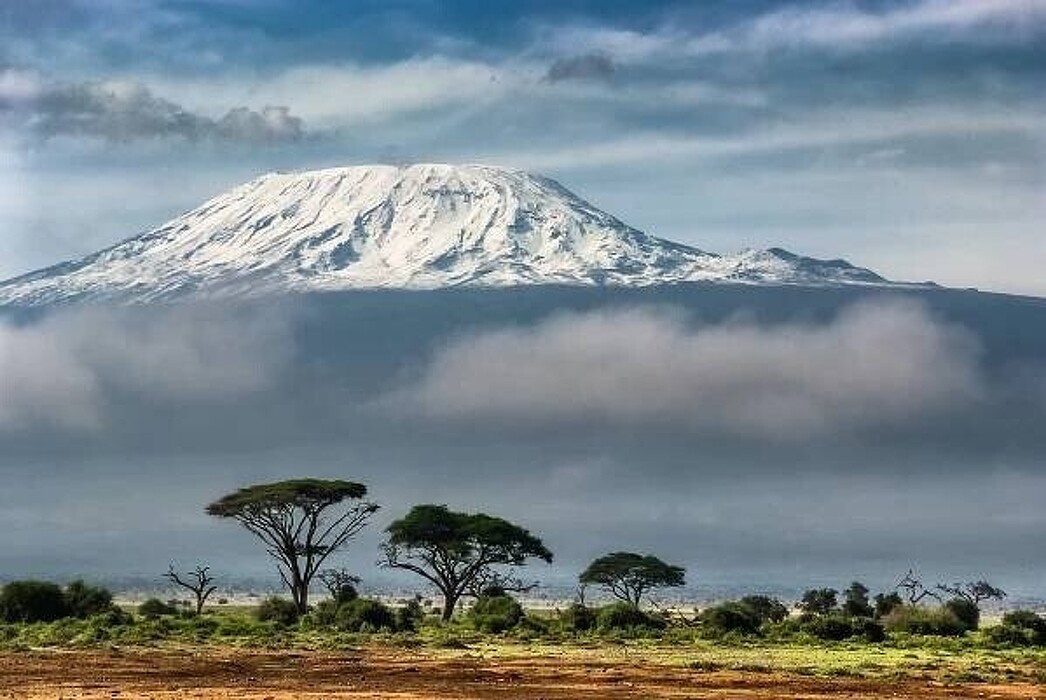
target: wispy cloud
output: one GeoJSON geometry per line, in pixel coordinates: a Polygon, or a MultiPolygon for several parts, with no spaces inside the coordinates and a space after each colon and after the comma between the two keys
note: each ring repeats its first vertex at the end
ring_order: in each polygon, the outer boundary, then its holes
{"type": "Polygon", "coordinates": [[[957,113],[944,106],[926,105],[905,110],[853,109],[824,109],[815,114],[798,116],[792,120],[757,124],[749,128],[728,133],[697,135],[655,132],[643,133],[542,151],[534,148],[502,156],[507,159],[538,169],[623,164],[653,159],[674,160],[712,157],[763,154],[794,150],[885,144],[884,148],[898,148],[892,144],[900,139],[954,137],[964,135],[1019,134],[1041,139],[1043,125],[1036,112],[1015,110],[1007,112],[988,109],[978,111],[974,107],[957,113]]]}
{"type": "Polygon", "coordinates": [[[552,44],[563,50],[604,52],[618,60],[631,63],[660,59],[673,55],[690,57],[731,52],[762,52],[783,49],[833,49],[850,51],[908,40],[991,42],[1011,42],[1018,37],[1029,38],[1046,33],[1046,2],[1042,0],[916,0],[868,10],[853,2],[798,3],[747,18],[711,31],[695,31],[674,25],[647,32],[601,27],[576,26],[556,29],[551,32],[552,44]]]}
{"type": "Polygon", "coordinates": [[[1046,3],[1041,0],[921,0],[891,6],[879,11],[865,10],[853,4],[828,4],[812,7],[791,7],[760,16],[731,30],[697,37],[687,45],[689,49],[697,52],[739,48],[761,50],[807,46],[850,49],[871,44],[916,38],[954,38],[957,34],[976,41],[991,39],[985,32],[995,29],[1005,30],[998,36],[1012,41],[1014,31],[1039,33],[1046,29],[1046,3]]]}

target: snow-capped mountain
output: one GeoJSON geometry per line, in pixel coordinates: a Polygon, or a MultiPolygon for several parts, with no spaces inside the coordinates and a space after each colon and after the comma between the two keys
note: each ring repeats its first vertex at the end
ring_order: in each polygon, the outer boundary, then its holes
{"type": "Polygon", "coordinates": [[[500,286],[543,284],[635,286],[694,281],[821,285],[889,283],[874,273],[840,260],[825,261],[797,256],[780,249],[719,255],[644,234],[584,201],[554,181],[518,171],[492,167],[423,164],[404,167],[374,166],[336,168],[309,172],[268,174],[227,192],[164,225],[76,261],[67,262],[0,283],[0,304],[42,304],[83,299],[138,302],[194,296],[217,297],[253,296],[283,292],[381,288],[427,289],[461,285],[500,286]]]}

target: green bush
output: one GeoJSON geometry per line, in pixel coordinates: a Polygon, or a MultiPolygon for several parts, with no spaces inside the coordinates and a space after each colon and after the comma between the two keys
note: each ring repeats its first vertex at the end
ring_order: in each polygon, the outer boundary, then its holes
{"type": "Polygon", "coordinates": [[[827,615],[833,612],[837,607],[837,590],[829,588],[824,588],[820,589],[812,589],[805,591],[799,604],[800,609],[807,613],[817,615],[827,615]]]}
{"type": "Polygon", "coordinates": [[[946,602],[944,607],[953,613],[957,619],[961,622],[967,631],[972,631],[977,629],[979,625],[980,615],[980,609],[972,602],[962,598],[955,598],[946,602]]]}
{"type": "Polygon", "coordinates": [[[855,631],[861,635],[867,642],[874,643],[879,643],[885,641],[886,637],[884,625],[879,620],[868,618],[856,618],[853,622],[855,631]]]}
{"type": "Polygon", "coordinates": [[[908,605],[902,605],[893,609],[882,621],[886,630],[892,632],[901,632],[916,635],[945,636],[962,636],[967,630],[965,624],[957,617],[953,611],[945,607],[930,608],[908,605]]]}
{"type": "Polygon", "coordinates": [[[401,607],[396,610],[396,628],[401,631],[416,631],[426,615],[423,608],[419,596],[411,599],[401,607]]]}
{"type": "Polygon", "coordinates": [[[561,625],[566,629],[573,632],[586,632],[594,629],[597,625],[597,616],[595,611],[591,608],[579,603],[573,603],[559,614],[558,619],[561,625]]]}
{"type": "Polygon", "coordinates": [[[768,622],[772,622],[776,623],[781,622],[787,618],[789,614],[788,608],[778,599],[763,595],[750,595],[742,598],[738,602],[757,616],[761,623],[768,622]]]}
{"type": "Polygon", "coordinates": [[[480,596],[469,611],[468,618],[475,628],[482,631],[492,633],[501,633],[514,627],[523,618],[523,610],[519,603],[509,595],[496,595],[494,596],[480,596]]]}
{"type": "Polygon", "coordinates": [[[303,620],[310,627],[318,628],[333,627],[339,606],[336,600],[332,599],[326,599],[315,605],[303,620]]]}
{"type": "Polygon", "coordinates": [[[534,616],[524,615],[518,622],[513,629],[513,634],[525,639],[542,638],[549,634],[550,630],[550,626],[548,621],[534,616]]]}
{"type": "Polygon", "coordinates": [[[137,608],[137,612],[144,617],[153,618],[168,615],[175,615],[179,613],[178,608],[156,598],[149,598],[141,603],[137,608]]]}
{"type": "Polygon", "coordinates": [[[990,628],[986,631],[989,639],[994,643],[1009,646],[1046,646],[1046,619],[1031,611],[1017,610],[1004,615],[1000,625],[990,628]]]}
{"type": "Polygon", "coordinates": [[[903,600],[897,592],[892,592],[887,594],[880,593],[875,596],[874,601],[874,618],[880,619],[886,616],[893,610],[904,605],[903,600]]]}
{"type": "Polygon", "coordinates": [[[853,618],[836,612],[835,614],[805,616],[801,622],[801,630],[820,639],[828,641],[842,641],[863,633],[863,618],[853,618]]]}
{"type": "Polygon", "coordinates": [[[255,612],[255,616],[259,621],[266,622],[274,622],[284,626],[289,626],[297,622],[299,615],[296,605],[291,601],[275,596],[271,596],[261,602],[255,612]]]}
{"type": "Polygon", "coordinates": [[[68,614],[73,617],[80,618],[86,618],[108,612],[112,607],[112,593],[103,587],[89,586],[81,580],[76,580],[66,586],[64,593],[68,614]]]}
{"type": "Polygon", "coordinates": [[[339,605],[335,614],[335,626],[342,631],[354,632],[388,630],[393,632],[396,628],[396,620],[393,612],[386,606],[376,600],[357,598],[339,605]]]}
{"type": "Polygon", "coordinates": [[[704,629],[716,635],[723,635],[731,633],[738,633],[744,635],[753,635],[758,633],[762,623],[758,614],[750,607],[740,602],[726,602],[702,611],[700,618],[704,629]]]}
{"type": "Polygon", "coordinates": [[[129,626],[134,624],[134,620],[133,616],[116,606],[113,606],[104,612],[93,616],[89,620],[92,625],[104,627],[108,628],[129,626]]]}
{"type": "Polygon", "coordinates": [[[49,622],[69,616],[68,604],[63,591],[56,583],[32,580],[9,582],[0,591],[0,615],[6,622],[49,622]]]}
{"type": "Polygon", "coordinates": [[[661,630],[667,625],[662,619],[649,615],[633,605],[621,602],[608,605],[601,608],[597,611],[597,626],[599,630],[604,631],[647,629],[652,630],[661,630]]]}

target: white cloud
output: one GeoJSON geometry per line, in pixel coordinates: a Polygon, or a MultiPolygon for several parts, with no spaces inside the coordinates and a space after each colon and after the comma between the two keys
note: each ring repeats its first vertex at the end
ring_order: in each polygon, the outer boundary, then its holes
{"type": "Polygon", "coordinates": [[[246,396],[271,387],[292,351],[288,324],[277,315],[263,315],[187,307],[173,307],[145,310],[69,309],[26,324],[7,322],[0,326],[0,429],[28,429],[40,426],[87,430],[104,426],[108,401],[116,394],[160,402],[186,403],[218,401],[246,396]]]}
{"type": "Polygon", "coordinates": [[[969,107],[959,111],[942,106],[928,105],[904,109],[828,109],[787,121],[760,125],[736,134],[693,136],[655,132],[642,133],[548,150],[529,149],[502,155],[506,162],[537,169],[550,169],[607,165],[620,165],[656,159],[663,162],[709,157],[774,153],[794,149],[811,149],[890,142],[906,138],[1017,134],[1035,138],[1044,133],[1044,126],[1036,111],[1029,109],[997,110],[969,107]]]}
{"type": "Polygon", "coordinates": [[[962,329],[945,324],[916,304],[856,304],[827,325],[797,324],[765,327],[742,321],[692,329],[680,315],[643,310],[609,311],[554,317],[531,328],[511,328],[457,340],[438,352],[418,383],[387,398],[390,405],[436,419],[518,422],[540,425],[579,424],[643,425],[785,440],[904,424],[980,400],[983,390],[976,342],[962,329]]]}
{"type": "Polygon", "coordinates": [[[695,50],[728,48],[741,48],[762,50],[809,45],[845,48],[932,33],[968,32],[998,26],[1009,32],[1043,28],[1041,23],[1046,22],[1046,3],[1041,0],[922,0],[918,2],[896,5],[879,12],[863,10],[851,4],[830,4],[812,8],[788,8],[761,16],[719,37],[718,47],[716,35],[697,38],[689,47],[695,50]]]}
{"type": "Polygon", "coordinates": [[[325,63],[298,65],[264,76],[224,76],[220,79],[174,80],[162,75],[150,76],[149,81],[165,94],[200,111],[217,115],[222,106],[233,102],[256,104],[288,104],[312,126],[329,127],[363,124],[418,112],[481,104],[511,95],[521,82],[538,83],[543,67],[511,62],[497,63],[432,56],[373,66],[325,63]]]}
{"type": "Polygon", "coordinates": [[[878,10],[864,9],[852,2],[824,2],[819,4],[786,6],[714,31],[686,31],[675,25],[650,32],[578,26],[552,29],[545,41],[556,50],[576,52],[604,52],[622,63],[640,63],[672,57],[698,56],[734,52],[754,52],[801,48],[854,50],[884,43],[919,38],[961,38],[971,41],[1011,41],[1015,38],[1032,36],[1046,32],[1046,0],[918,0],[914,2],[894,3],[878,10]]]}

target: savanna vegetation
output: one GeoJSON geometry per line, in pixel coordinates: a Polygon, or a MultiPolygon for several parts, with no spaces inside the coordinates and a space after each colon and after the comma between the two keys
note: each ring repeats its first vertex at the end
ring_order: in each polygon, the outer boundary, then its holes
{"type": "Polygon", "coordinates": [[[414,506],[387,527],[378,565],[415,576],[419,594],[398,601],[368,597],[357,573],[323,566],[353,541],[379,507],[366,499],[367,487],[353,482],[303,479],[246,487],[207,506],[208,514],[238,522],[261,541],[261,553],[273,559],[287,592],[250,607],[213,603],[219,577],[205,564],[186,569],[171,568],[160,577],[184,595],[184,601],[146,600],[133,609],[115,605],[110,591],[77,580],[66,585],[30,580],[9,581],[0,591],[0,647],[11,650],[57,647],[216,645],[261,648],[347,649],[363,644],[434,650],[560,649],[562,653],[597,648],[659,649],[689,668],[770,669],[823,674],[890,674],[905,668],[936,668],[973,680],[1019,673],[1041,681],[1046,677],[1046,618],[1031,610],[1013,610],[985,625],[982,618],[985,603],[1005,599],[1006,592],[985,581],[925,585],[912,571],[901,577],[893,590],[874,592],[856,580],[844,588],[812,588],[792,602],[755,594],[690,610],[658,601],[662,593],[685,584],[686,570],[653,554],[617,551],[598,557],[579,573],[575,601],[550,609],[529,609],[519,598],[538,584],[518,575],[529,562],[552,562],[553,553],[538,536],[517,524],[490,514],[455,512],[442,505],[425,504],[414,506]],[[326,594],[316,601],[310,593],[322,586],[326,594]]]}

